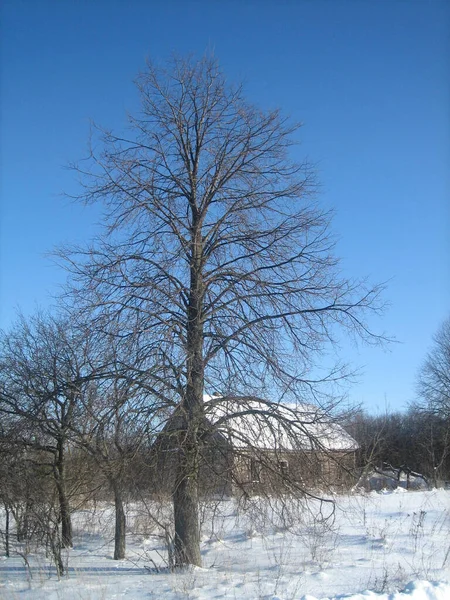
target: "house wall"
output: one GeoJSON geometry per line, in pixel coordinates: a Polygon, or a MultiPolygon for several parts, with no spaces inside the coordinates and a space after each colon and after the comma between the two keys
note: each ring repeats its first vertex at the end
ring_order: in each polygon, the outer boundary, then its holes
{"type": "MultiPolygon", "coordinates": [[[[205,419],[203,444],[199,449],[199,481],[200,493],[204,496],[227,496],[244,493],[249,494],[266,493],[275,494],[289,491],[343,487],[356,482],[352,474],[355,469],[356,452],[292,451],[277,451],[254,448],[244,449],[236,449],[219,431],[211,429],[209,424],[205,419]]],[[[153,447],[152,465],[151,469],[153,473],[151,488],[155,493],[169,495],[173,493],[183,439],[180,435],[181,425],[174,417],[161,433],[153,447]]]]}
{"type": "Polygon", "coordinates": [[[233,473],[235,492],[256,493],[268,492],[274,494],[289,490],[302,489],[347,487],[355,482],[355,452],[285,452],[260,451],[259,453],[251,452],[242,452],[234,456],[234,469],[233,473]]]}
{"type": "MultiPolygon", "coordinates": [[[[310,489],[345,488],[355,483],[355,452],[336,452],[332,453],[314,452],[295,452],[247,451],[233,452],[227,444],[216,440],[214,445],[206,445],[200,455],[199,486],[201,495],[206,497],[269,493],[274,495],[288,491],[292,492],[310,489]]],[[[152,490],[156,493],[170,496],[173,492],[178,461],[178,451],[171,449],[159,451],[154,464],[154,473],[152,490]]]]}

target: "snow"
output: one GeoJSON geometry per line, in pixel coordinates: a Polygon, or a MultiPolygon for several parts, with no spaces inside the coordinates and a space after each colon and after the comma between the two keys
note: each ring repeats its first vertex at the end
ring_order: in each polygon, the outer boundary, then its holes
{"type": "Polygon", "coordinates": [[[330,451],[355,451],[359,445],[338,423],[334,423],[329,416],[316,407],[306,404],[290,405],[254,398],[241,397],[241,398],[204,395],[206,417],[214,424],[219,423],[219,429],[232,443],[237,448],[245,448],[250,439],[254,448],[267,450],[274,449],[287,451],[304,450],[309,451],[319,448],[330,451]]]}
{"type": "MultiPolygon", "coordinates": [[[[128,512],[127,560],[112,561],[113,510],[109,504],[93,506],[74,514],[75,544],[65,555],[69,573],[59,581],[50,560],[43,551],[32,547],[27,557],[29,568],[17,551],[25,548],[15,545],[10,558],[0,557],[0,598],[7,600],[29,599],[34,600],[183,600],[235,599],[250,600],[450,600],[450,490],[410,491],[399,488],[393,491],[362,493],[336,496],[334,519],[319,521],[318,516],[332,517],[332,504],[297,502],[277,520],[273,514],[277,503],[258,498],[241,505],[232,499],[203,506],[202,553],[204,568],[191,568],[172,573],[164,566],[165,548],[163,540],[140,504],[129,504],[128,512]]],[[[161,520],[170,518],[170,505],[164,505],[161,520]]],[[[0,514],[0,529],[4,531],[4,515],[0,514]]]]}
{"type": "MultiPolygon", "coordinates": [[[[390,593],[385,593],[379,594],[369,591],[348,596],[342,596],[336,597],[336,600],[367,600],[426,600],[448,600],[450,597],[450,587],[444,583],[436,583],[425,581],[416,581],[408,584],[403,591],[390,593]]],[[[301,600],[317,600],[314,596],[307,595],[301,600]]]]}

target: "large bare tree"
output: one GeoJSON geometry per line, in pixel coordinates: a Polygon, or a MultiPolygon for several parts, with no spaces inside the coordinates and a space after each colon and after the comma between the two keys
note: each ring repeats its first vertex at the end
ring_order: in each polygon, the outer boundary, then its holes
{"type": "Polygon", "coordinates": [[[346,279],[340,272],[329,232],[330,215],[319,208],[314,199],[314,179],[307,163],[298,164],[289,157],[299,128],[277,110],[264,111],[246,101],[241,88],[230,85],[213,58],[199,60],[174,58],[165,68],[149,64],[137,80],[142,111],[130,119],[128,133],[121,135],[97,128],[88,159],[75,166],[83,187],[78,199],[88,203],[103,202],[105,231],[90,248],[64,249],[60,252],[74,276],[74,290],[80,306],[94,311],[93,328],[118,331],[122,341],[132,337],[140,348],[140,380],[161,402],[178,407],[180,418],[177,478],[173,492],[176,564],[200,564],[198,509],[199,449],[202,437],[204,388],[253,393],[272,392],[284,397],[320,393],[319,383],[338,379],[344,372],[332,365],[326,374],[316,370],[325,347],[334,341],[342,328],[360,337],[374,339],[365,322],[367,311],[378,310],[380,289],[346,279]]]}

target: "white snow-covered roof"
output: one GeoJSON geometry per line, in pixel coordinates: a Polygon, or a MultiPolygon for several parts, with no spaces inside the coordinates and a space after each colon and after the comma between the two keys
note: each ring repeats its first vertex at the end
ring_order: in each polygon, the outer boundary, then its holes
{"type": "Polygon", "coordinates": [[[229,397],[205,395],[205,416],[237,449],[249,446],[260,449],[283,451],[303,450],[352,451],[358,448],[357,442],[337,423],[317,407],[305,404],[295,406],[281,403],[276,403],[252,397],[229,397]]]}

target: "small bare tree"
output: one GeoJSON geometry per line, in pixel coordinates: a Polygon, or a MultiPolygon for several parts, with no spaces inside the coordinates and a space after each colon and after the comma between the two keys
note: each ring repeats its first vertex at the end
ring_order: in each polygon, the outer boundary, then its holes
{"type": "Polygon", "coordinates": [[[25,432],[31,433],[25,419],[9,418],[5,419],[3,414],[3,422],[0,432],[0,501],[3,505],[6,515],[5,531],[0,533],[4,536],[6,557],[10,555],[11,547],[16,554],[21,555],[27,564],[27,557],[33,545],[44,547],[56,566],[58,576],[66,572],[62,554],[60,498],[53,481],[53,473],[46,460],[46,453],[28,444],[22,443],[25,432]],[[15,523],[16,543],[12,544],[11,529],[11,516],[15,523]]]}
{"type": "Polygon", "coordinates": [[[0,339],[0,412],[22,425],[16,428],[15,445],[39,452],[45,466],[52,474],[59,501],[62,543],[64,548],[72,546],[72,529],[67,480],[66,460],[71,424],[76,417],[83,386],[89,380],[86,349],[89,339],[73,327],[67,319],[39,313],[28,319],[21,316],[8,332],[4,332],[0,339]]]}
{"type": "Polygon", "coordinates": [[[132,464],[137,458],[141,444],[150,426],[151,416],[142,404],[142,393],[140,399],[135,387],[123,379],[114,378],[99,380],[92,385],[88,393],[83,396],[82,402],[84,417],[72,425],[72,441],[92,458],[100,476],[107,482],[114,496],[115,511],[114,560],[124,559],[126,551],[126,520],[124,498],[132,486],[129,472],[132,464]]]}
{"type": "Polygon", "coordinates": [[[199,513],[199,457],[204,419],[203,387],[266,396],[269,390],[279,398],[312,397],[317,401],[321,382],[335,381],[346,374],[334,365],[325,375],[313,377],[317,359],[342,328],[365,339],[376,340],[364,320],[368,311],[378,311],[380,289],[341,276],[329,231],[330,215],[319,208],[313,198],[314,178],[307,163],[297,164],[288,157],[298,128],[276,110],[266,112],[245,101],[241,87],[230,86],[213,58],[198,60],[175,58],[166,70],[149,63],[136,82],[141,96],[141,113],[130,119],[130,131],[123,136],[99,129],[100,141],[92,144],[90,157],[75,167],[84,187],[79,200],[105,203],[105,234],[89,249],[62,249],[60,254],[73,275],[73,290],[79,308],[94,311],[92,326],[100,330],[115,328],[121,341],[132,336],[140,347],[140,359],[148,364],[140,372],[140,381],[164,404],[179,407],[177,474],[173,492],[176,565],[200,564],[199,513]]]}

